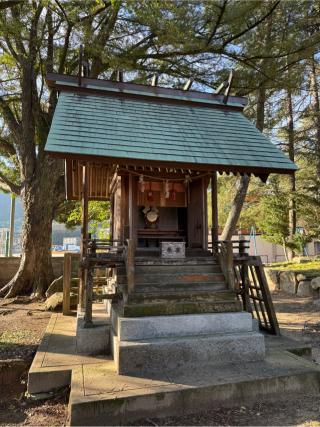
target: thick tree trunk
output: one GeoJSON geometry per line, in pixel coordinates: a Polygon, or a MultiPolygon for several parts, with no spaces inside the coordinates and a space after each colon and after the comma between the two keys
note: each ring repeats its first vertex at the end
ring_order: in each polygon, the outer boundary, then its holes
{"type": "MultiPolygon", "coordinates": [[[[247,193],[250,181],[250,177],[248,175],[244,175],[238,179],[237,186],[237,191],[230,210],[227,220],[220,238],[222,240],[231,240],[232,236],[235,232],[236,228],[247,193]]],[[[264,126],[265,105],[266,99],[266,90],[264,85],[262,84],[258,91],[257,103],[256,118],[256,126],[262,133],[264,126]]]]}
{"type": "Polygon", "coordinates": [[[45,159],[41,164],[41,170],[38,170],[35,178],[25,186],[22,198],[24,213],[24,221],[22,231],[22,254],[19,269],[11,281],[1,289],[0,296],[11,297],[22,294],[32,294],[33,297],[43,297],[49,285],[53,279],[53,274],[51,258],[51,244],[52,224],[55,210],[61,201],[63,196],[61,189],[62,182],[61,178],[63,170],[61,161],[49,159],[45,159]]]}
{"type": "MultiPolygon", "coordinates": [[[[294,162],[295,158],[295,149],[294,125],[293,108],[291,91],[287,89],[287,103],[288,125],[288,152],[290,160],[294,162]]],[[[289,189],[290,193],[289,200],[289,235],[291,239],[292,239],[296,232],[296,221],[297,223],[296,214],[296,203],[295,198],[296,186],[296,182],[295,175],[291,174],[289,177],[289,189]]],[[[288,256],[291,261],[295,257],[295,252],[291,248],[288,252],[288,256]]]]}
{"type": "Polygon", "coordinates": [[[225,225],[222,233],[220,237],[221,240],[231,240],[233,234],[234,234],[241,211],[247,192],[250,181],[250,178],[247,174],[238,179],[237,184],[237,191],[235,196],[225,225]]]}

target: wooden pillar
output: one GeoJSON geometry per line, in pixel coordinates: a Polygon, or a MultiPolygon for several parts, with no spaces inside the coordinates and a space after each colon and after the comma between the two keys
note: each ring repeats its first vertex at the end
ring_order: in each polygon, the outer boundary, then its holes
{"type": "Polygon", "coordinates": [[[113,193],[110,198],[110,240],[113,241],[114,239],[114,223],[115,205],[115,194],[113,193]]]}
{"type": "Polygon", "coordinates": [[[88,263],[87,266],[86,275],[85,288],[85,307],[84,324],[84,328],[89,328],[93,326],[92,317],[92,313],[93,291],[93,269],[88,263]]]}
{"type": "Polygon", "coordinates": [[[208,248],[208,217],[207,196],[207,191],[209,180],[208,180],[203,177],[201,180],[202,198],[202,232],[203,230],[202,237],[202,248],[205,250],[209,249],[208,248]]]}
{"type": "Polygon", "coordinates": [[[135,268],[134,247],[134,243],[132,239],[128,239],[127,242],[127,258],[126,263],[127,277],[128,293],[131,294],[134,292],[135,286],[135,268]]]}
{"type": "Polygon", "coordinates": [[[128,197],[129,201],[128,210],[129,235],[129,239],[133,241],[135,236],[134,235],[134,229],[133,210],[133,178],[132,174],[129,174],[129,182],[128,197]]]}
{"type": "Polygon", "coordinates": [[[217,255],[221,268],[226,280],[229,289],[233,291],[235,290],[235,280],[234,267],[233,250],[232,241],[221,241],[219,251],[217,255]]]}
{"type": "Polygon", "coordinates": [[[69,253],[64,253],[63,270],[63,315],[69,315],[70,313],[70,299],[71,277],[72,255],[69,253]]]}
{"type": "MultiPolygon", "coordinates": [[[[81,196],[82,218],[81,236],[80,253],[80,265],[86,253],[87,246],[88,232],[88,177],[89,173],[87,164],[82,165],[82,191],[81,196]]],[[[80,267],[79,300],[80,307],[84,309],[84,299],[86,276],[86,270],[80,267]]]]}
{"type": "Polygon", "coordinates": [[[212,227],[211,232],[212,244],[213,252],[215,252],[214,249],[216,249],[215,244],[218,240],[218,199],[217,178],[217,173],[218,172],[214,171],[211,176],[211,199],[212,221],[212,227]]]}

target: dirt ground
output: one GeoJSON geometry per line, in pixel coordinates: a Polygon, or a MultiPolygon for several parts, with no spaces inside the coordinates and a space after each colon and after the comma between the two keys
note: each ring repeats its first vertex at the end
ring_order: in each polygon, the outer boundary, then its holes
{"type": "Polygon", "coordinates": [[[0,384],[0,425],[12,426],[17,425],[51,426],[56,425],[65,425],[67,410],[67,392],[51,400],[43,401],[33,401],[23,396],[26,390],[27,378],[27,372],[48,322],[51,313],[44,311],[42,303],[31,302],[26,298],[18,298],[6,300],[0,299],[0,363],[4,360],[21,360],[25,361],[25,368],[22,373],[17,375],[15,380],[8,384],[0,384]]]}
{"type": "MultiPolygon", "coordinates": [[[[227,409],[213,410],[194,415],[182,417],[173,417],[162,419],[146,419],[134,425],[173,425],[250,426],[255,425],[280,426],[284,425],[305,426],[320,426],[320,407],[319,403],[320,395],[311,395],[292,394],[280,397],[274,402],[261,401],[251,407],[245,406],[237,406],[227,409]]],[[[9,301],[0,300],[0,361],[6,359],[23,359],[30,364],[38,344],[49,319],[51,313],[44,312],[41,303],[31,303],[22,298],[9,301]]],[[[44,401],[32,401],[24,396],[26,388],[27,372],[25,371],[16,382],[4,387],[0,385],[0,425],[12,426],[23,425],[43,426],[66,425],[68,392],[66,391],[53,399],[44,401]]],[[[320,306],[315,306],[310,298],[300,298],[280,292],[273,293],[273,299],[281,328],[283,334],[296,339],[313,343],[313,358],[315,362],[320,364],[320,336],[319,319],[320,306]]]]}

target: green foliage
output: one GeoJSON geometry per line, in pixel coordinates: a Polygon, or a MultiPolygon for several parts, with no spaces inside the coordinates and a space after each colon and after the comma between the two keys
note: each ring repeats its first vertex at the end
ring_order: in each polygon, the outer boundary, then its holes
{"type": "Polygon", "coordinates": [[[274,176],[269,185],[266,193],[262,196],[260,205],[261,215],[258,221],[258,225],[261,230],[263,230],[263,234],[265,239],[270,242],[282,245],[286,243],[289,235],[288,206],[288,194],[281,189],[278,176],[274,176]]]}
{"type": "MultiPolygon", "coordinates": [[[[110,221],[110,202],[90,201],[89,200],[88,213],[89,226],[87,231],[97,238],[103,239],[109,237],[110,221]]],[[[65,201],[60,208],[58,213],[55,218],[57,222],[65,224],[67,228],[71,229],[77,226],[81,225],[82,212],[81,207],[81,203],[76,201],[65,201]]]]}
{"type": "MultiPolygon", "coordinates": [[[[194,77],[194,88],[216,88],[227,76],[231,67],[236,70],[232,92],[250,97],[246,115],[256,122],[259,89],[265,88],[264,128],[267,134],[281,138],[283,148],[287,150],[288,128],[285,93],[290,89],[294,99],[296,153],[302,166],[297,178],[296,200],[299,226],[305,227],[307,238],[320,236],[320,185],[316,162],[320,163],[320,126],[317,120],[319,116],[314,102],[310,102],[306,94],[315,92],[315,88],[310,86],[310,58],[315,57],[317,77],[319,72],[318,58],[314,55],[319,49],[320,37],[317,28],[319,16],[319,5],[313,1],[296,0],[294,9],[291,2],[251,0],[232,1],[144,0],[111,1],[93,0],[82,2],[73,0],[56,2],[45,1],[23,2],[2,11],[0,18],[0,65],[1,81],[0,104],[0,188],[20,194],[36,174],[47,173],[50,180],[57,166],[43,168],[47,161],[43,150],[55,103],[55,93],[49,94],[45,84],[45,72],[52,71],[73,74],[78,72],[79,44],[84,44],[84,55],[89,64],[91,77],[115,78],[115,69],[124,69],[126,81],[147,83],[154,72],[160,73],[160,84],[180,88],[187,78],[194,77]],[[33,126],[31,137],[25,138],[25,131],[33,126]],[[33,100],[24,99],[31,87],[33,100]],[[31,66],[32,73],[26,73],[31,66]]],[[[301,236],[296,236],[291,243],[288,239],[288,186],[279,184],[277,192],[272,183],[265,187],[256,179],[252,179],[238,225],[242,227],[259,226],[267,238],[275,241],[301,246],[301,236]]],[[[236,191],[236,177],[222,175],[219,179],[219,222],[221,227],[225,223],[236,191]]],[[[57,192],[47,195],[57,200],[58,220],[72,227],[80,222],[80,205],[73,202],[60,203],[64,189],[57,184],[57,192]]],[[[106,229],[109,219],[108,204],[90,203],[90,231],[98,233],[101,222],[106,229]]],[[[38,193],[39,189],[35,184],[30,191],[38,193]]],[[[211,207],[209,202],[209,220],[211,207]]]]}

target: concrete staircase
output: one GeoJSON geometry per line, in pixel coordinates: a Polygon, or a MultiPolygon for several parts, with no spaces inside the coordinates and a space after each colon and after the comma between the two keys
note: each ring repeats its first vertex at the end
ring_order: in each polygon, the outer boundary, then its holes
{"type": "Polygon", "coordinates": [[[228,363],[241,363],[242,360],[251,361],[264,360],[265,350],[264,338],[261,334],[254,331],[251,314],[244,312],[230,313],[199,314],[171,316],[161,316],[134,318],[119,317],[115,310],[111,313],[112,319],[113,354],[119,374],[134,374],[138,372],[147,374],[156,373],[160,368],[165,371],[172,371],[190,369],[194,369],[200,366],[210,366],[214,367],[228,363]]]}
{"type": "MultiPolygon", "coordinates": [[[[241,305],[234,293],[229,291],[218,261],[211,256],[202,256],[198,257],[191,257],[179,260],[162,259],[158,257],[151,258],[137,257],[135,265],[135,292],[129,295],[127,300],[123,307],[123,315],[132,317],[150,315],[182,314],[220,312],[225,311],[240,311],[241,305]]],[[[118,269],[117,281],[120,288],[125,287],[127,282],[125,267],[118,269]]]]}

